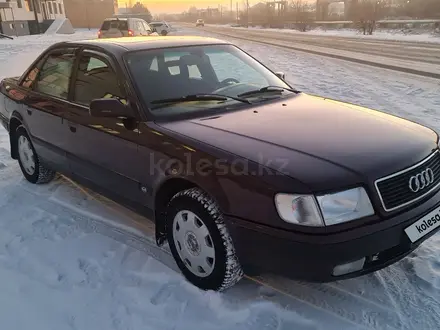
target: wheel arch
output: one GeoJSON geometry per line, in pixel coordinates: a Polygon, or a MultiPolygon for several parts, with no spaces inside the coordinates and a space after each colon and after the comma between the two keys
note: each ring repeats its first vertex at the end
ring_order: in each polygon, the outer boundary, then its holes
{"type": "Polygon", "coordinates": [[[178,192],[193,188],[198,188],[207,193],[210,197],[214,199],[222,212],[226,212],[229,208],[229,203],[220,185],[214,181],[209,184],[202,184],[185,177],[168,177],[159,184],[154,195],[154,205],[155,231],[156,244],[160,246],[166,241],[166,225],[164,220],[167,206],[170,201],[178,192]]]}
{"type": "Polygon", "coordinates": [[[18,112],[14,112],[11,117],[9,123],[9,130],[10,144],[10,148],[11,158],[16,160],[17,158],[18,160],[17,142],[15,136],[17,130],[21,125],[27,132],[27,128],[25,126],[23,118],[18,112]]]}

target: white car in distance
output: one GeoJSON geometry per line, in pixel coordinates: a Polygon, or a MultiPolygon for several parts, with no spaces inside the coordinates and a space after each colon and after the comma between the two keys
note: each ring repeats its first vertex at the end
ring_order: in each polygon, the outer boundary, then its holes
{"type": "Polygon", "coordinates": [[[150,22],[149,24],[153,31],[159,33],[157,34],[165,36],[168,35],[172,30],[172,26],[165,22],[150,22]]]}

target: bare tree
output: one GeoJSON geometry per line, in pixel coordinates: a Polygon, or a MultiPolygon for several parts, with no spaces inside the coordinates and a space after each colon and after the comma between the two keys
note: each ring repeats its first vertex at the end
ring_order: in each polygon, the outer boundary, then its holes
{"type": "Polygon", "coordinates": [[[138,1],[133,6],[131,10],[131,13],[136,14],[142,14],[146,16],[147,17],[146,21],[151,21],[152,17],[152,16],[148,8],[143,5],[144,4],[138,1]]]}
{"type": "Polygon", "coordinates": [[[310,15],[309,6],[307,2],[303,0],[292,0],[290,6],[293,12],[293,17],[300,31],[305,32],[307,31],[307,28],[311,18],[310,15]]]}
{"type": "Polygon", "coordinates": [[[356,6],[354,13],[357,24],[360,29],[364,35],[372,35],[374,31],[376,26],[376,22],[387,14],[389,7],[389,0],[377,0],[373,1],[369,0],[359,0],[356,6]]]}

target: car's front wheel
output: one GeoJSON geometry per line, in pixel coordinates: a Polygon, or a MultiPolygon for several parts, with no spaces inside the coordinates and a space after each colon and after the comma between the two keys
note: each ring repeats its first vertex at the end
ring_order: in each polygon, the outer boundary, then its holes
{"type": "Polygon", "coordinates": [[[30,182],[34,184],[42,184],[47,183],[53,180],[56,174],[56,172],[46,167],[41,163],[39,158],[26,131],[23,126],[20,126],[15,133],[16,145],[18,153],[18,161],[23,174],[26,179],[30,182]]]}
{"type": "Polygon", "coordinates": [[[185,277],[194,285],[204,290],[222,291],[236,284],[243,277],[243,272],[236,255],[232,240],[219,209],[214,200],[204,192],[196,187],[178,193],[173,197],[168,206],[167,215],[167,234],[170,247],[177,264],[185,277]]]}

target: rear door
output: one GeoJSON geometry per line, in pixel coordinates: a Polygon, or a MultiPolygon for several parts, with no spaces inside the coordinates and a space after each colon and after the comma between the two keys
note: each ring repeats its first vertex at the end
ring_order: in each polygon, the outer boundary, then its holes
{"type": "Polygon", "coordinates": [[[142,23],[144,27],[145,32],[146,30],[146,35],[151,35],[153,33],[151,28],[148,24],[147,22],[143,21],[142,23]]]}
{"type": "Polygon", "coordinates": [[[23,118],[37,153],[41,159],[58,170],[63,171],[68,171],[65,152],[68,142],[68,136],[65,131],[63,117],[65,109],[68,107],[69,102],[67,101],[73,66],[78,48],[58,48],[49,53],[32,68],[22,82],[21,87],[26,90],[26,96],[23,100],[23,118]]]}
{"type": "Polygon", "coordinates": [[[138,148],[137,143],[139,134],[137,121],[131,122],[131,128],[124,120],[117,118],[100,118],[89,116],[89,106],[92,100],[107,97],[117,98],[123,102],[127,101],[126,93],[116,66],[111,58],[104,53],[93,50],[84,50],[80,55],[77,72],[74,78],[71,97],[73,105],[66,114],[66,132],[70,135],[72,142],[67,153],[67,157],[71,165],[72,172],[76,175],[112,192],[120,195],[132,201],[142,201],[142,195],[139,182],[143,167],[138,160],[138,148]]]}
{"type": "Polygon", "coordinates": [[[141,20],[139,19],[135,19],[137,20],[133,20],[133,23],[135,27],[135,36],[146,36],[147,34],[147,32],[144,27],[141,20]]]}
{"type": "Polygon", "coordinates": [[[103,23],[100,30],[101,30],[101,37],[104,38],[112,38],[125,37],[129,36],[129,26],[128,19],[122,19],[116,18],[114,19],[106,19],[103,23]]]}

